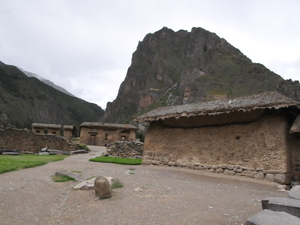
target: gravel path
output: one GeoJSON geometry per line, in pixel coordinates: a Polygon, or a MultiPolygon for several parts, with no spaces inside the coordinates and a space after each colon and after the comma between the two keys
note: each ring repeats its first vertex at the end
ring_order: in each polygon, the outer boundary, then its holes
{"type": "Polygon", "coordinates": [[[161,224],[171,225],[199,224],[203,225],[210,224],[222,225],[241,224],[248,218],[261,210],[260,200],[266,197],[287,197],[287,192],[278,191],[276,184],[247,178],[222,175],[206,172],[187,169],[149,166],[129,166],[91,162],[87,159],[100,155],[106,148],[92,147],[93,154],[76,155],[68,157],[62,161],[50,163],[43,166],[0,174],[0,224],[31,224],[106,224],[110,225],[161,224]],[[54,183],[50,177],[58,171],[72,172],[85,179],[98,175],[109,176],[122,180],[124,188],[114,190],[114,197],[104,200],[96,200],[93,190],[85,191],[71,189],[79,182],[54,183]],[[131,168],[132,173],[128,173],[131,168]]]}

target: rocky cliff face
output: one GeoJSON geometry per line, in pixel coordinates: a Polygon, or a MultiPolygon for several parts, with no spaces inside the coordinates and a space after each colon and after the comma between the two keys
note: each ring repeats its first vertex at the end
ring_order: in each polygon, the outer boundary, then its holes
{"type": "MultiPolygon", "coordinates": [[[[288,87],[292,86],[298,90],[300,90],[296,84],[286,84],[286,81],[278,75],[272,72],[261,64],[254,63],[236,48],[229,44],[226,40],[219,37],[215,34],[200,28],[194,28],[189,32],[183,30],[176,32],[167,28],[163,28],[155,33],[146,35],[143,41],[138,44],[137,50],[133,53],[131,66],[129,68],[125,79],[120,86],[118,96],[113,102],[109,102],[104,116],[102,120],[109,122],[128,122],[138,115],[160,106],[174,105],[191,103],[212,100],[220,98],[229,98],[236,97],[258,93],[266,91],[275,90],[291,94],[288,87]]],[[[298,96],[292,96],[300,101],[299,93],[298,96]]]]}

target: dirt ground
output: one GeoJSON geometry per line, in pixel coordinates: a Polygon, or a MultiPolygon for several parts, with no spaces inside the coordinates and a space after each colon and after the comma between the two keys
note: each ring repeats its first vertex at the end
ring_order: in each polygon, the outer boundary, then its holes
{"type": "Polygon", "coordinates": [[[261,210],[260,200],[267,197],[287,197],[287,192],[279,190],[276,184],[244,177],[227,176],[213,173],[172,167],[140,166],[131,166],[91,162],[87,160],[100,155],[105,148],[92,148],[92,154],[76,155],[71,156],[62,161],[50,163],[44,166],[0,174],[0,224],[31,224],[87,224],[129,225],[166,224],[172,225],[199,224],[204,225],[208,224],[225,225],[242,224],[245,220],[261,210]],[[72,172],[85,179],[100,175],[110,176],[123,182],[124,188],[114,189],[114,194],[112,198],[104,200],[96,200],[93,190],[75,190],[71,189],[79,182],[70,181],[63,183],[56,183],[52,181],[52,176],[58,171],[72,172]]]}

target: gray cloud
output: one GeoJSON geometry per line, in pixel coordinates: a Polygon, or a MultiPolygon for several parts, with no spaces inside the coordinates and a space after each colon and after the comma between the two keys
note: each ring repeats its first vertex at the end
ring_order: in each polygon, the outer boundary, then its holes
{"type": "Polygon", "coordinates": [[[75,95],[90,102],[95,102],[105,109],[107,101],[113,101],[117,94],[119,86],[124,79],[131,60],[132,53],[136,50],[138,42],[142,40],[147,33],[152,33],[166,26],[176,31],[180,29],[191,30],[192,27],[201,27],[215,33],[224,38],[255,62],[261,63],[270,69],[287,79],[299,80],[300,39],[299,16],[300,2],[296,0],[280,1],[264,1],[254,0],[250,1],[196,0],[175,1],[169,0],[128,0],[124,1],[118,0],[105,1],[89,0],[85,1],[73,0],[2,0],[0,12],[0,61],[18,66],[28,71],[36,73],[63,87],[75,95]]]}

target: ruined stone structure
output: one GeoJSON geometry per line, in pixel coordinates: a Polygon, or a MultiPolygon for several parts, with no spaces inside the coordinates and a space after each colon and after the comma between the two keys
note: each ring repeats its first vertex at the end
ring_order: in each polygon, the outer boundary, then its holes
{"type": "Polygon", "coordinates": [[[32,126],[32,132],[36,134],[44,134],[60,136],[62,130],[63,135],[67,140],[71,140],[73,127],[72,125],[63,125],[63,129],[61,124],[49,124],[37,123],[33,123],[32,126]]]}
{"type": "Polygon", "coordinates": [[[276,92],[268,92],[260,94],[228,100],[222,100],[160,108],[153,110],[136,119],[150,122],[145,139],[143,164],[149,164],[187,167],[221,173],[246,176],[273,181],[286,184],[290,182],[293,175],[300,176],[300,140],[299,129],[290,130],[291,126],[298,127],[296,118],[300,113],[300,104],[276,92]]]}
{"type": "Polygon", "coordinates": [[[33,132],[29,131],[14,129],[0,129],[0,149],[16,149],[20,152],[35,152],[35,153],[39,152],[42,148],[47,147],[50,149],[55,149],[67,151],[71,151],[80,149],[80,147],[72,142],[65,139],[64,137],[52,135],[44,135],[34,134],[33,132]]]}
{"type": "Polygon", "coordinates": [[[131,124],[123,124],[103,123],[101,122],[97,123],[89,122],[85,122],[80,125],[80,142],[85,144],[103,146],[107,143],[110,143],[116,141],[135,141],[136,139],[136,133],[137,127],[131,124]]]}

